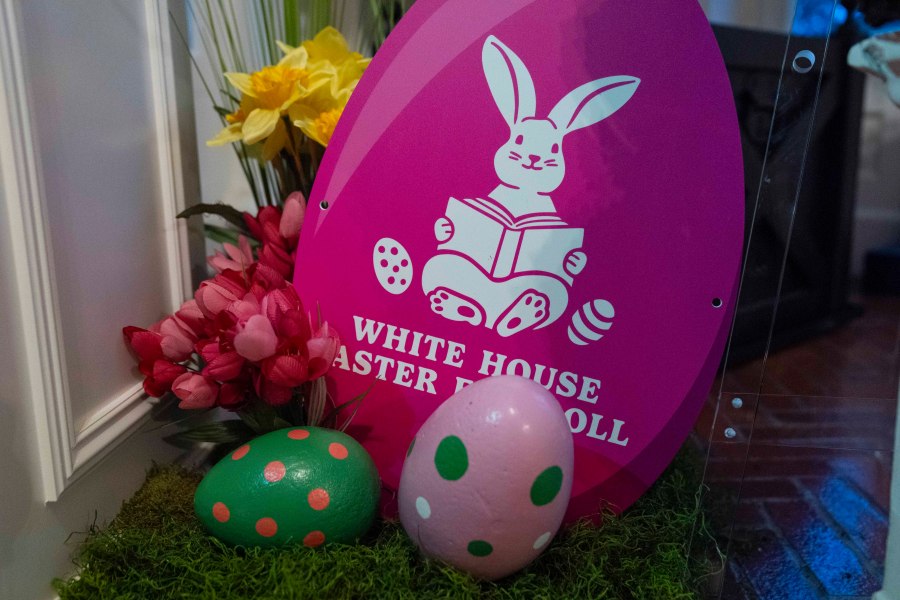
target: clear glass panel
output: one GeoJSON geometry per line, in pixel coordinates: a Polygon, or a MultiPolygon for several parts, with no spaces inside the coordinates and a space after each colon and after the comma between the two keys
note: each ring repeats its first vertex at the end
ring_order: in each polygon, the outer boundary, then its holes
{"type": "MultiPolygon", "coordinates": [[[[861,122],[873,116],[864,110],[865,76],[846,66],[849,47],[866,35],[853,2],[802,0],[795,4],[771,1],[704,2],[729,70],[742,131],[747,190],[745,261],[733,331],[720,374],[696,428],[695,442],[707,455],[702,502],[707,521],[724,557],[724,565],[705,585],[710,598],[790,598],[867,597],[879,590],[883,579],[892,452],[900,360],[900,298],[858,295],[850,274],[861,122]],[[794,16],[778,15],[789,4],[794,16]]],[[[693,549],[705,543],[698,526],[693,549]]],[[[712,569],[718,564],[715,551],[709,552],[712,569]]]]}

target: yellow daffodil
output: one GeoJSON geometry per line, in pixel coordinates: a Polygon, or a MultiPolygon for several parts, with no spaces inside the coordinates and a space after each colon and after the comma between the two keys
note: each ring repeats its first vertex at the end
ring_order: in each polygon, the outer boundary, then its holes
{"type": "MultiPolygon", "coordinates": [[[[328,145],[337,122],[349,98],[370,60],[355,52],[350,51],[345,40],[338,31],[330,27],[321,31],[314,39],[304,42],[302,46],[307,52],[309,70],[316,72],[330,72],[329,86],[319,88],[291,106],[288,112],[291,120],[306,136],[324,146],[328,145]]],[[[290,47],[282,46],[282,50],[288,52],[294,51],[290,47]]]]}
{"type": "Polygon", "coordinates": [[[270,136],[275,130],[280,118],[294,102],[317,86],[329,84],[329,77],[316,77],[307,69],[308,55],[304,48],[300,47],[285,55],[275,66],[268,66],[252,74],[242,73],[226,73],[225,76],[231,84],[242,93],[241,107],[225,119],[231,123],[207,144],[220,145],[242,139],[246,144],[254,144],[270,136]]]}
{"type": "Polygon", "coordinates": [[[305,41],[296,48],[277,42],[285,55],[278,63],[251,74],[241,73],[226,73],[227,80],[242,94],[239,108],[225,117],[228,125],[206,144],[212,146],[221,145],[241,140],[248,145],[263,141],[262,155],[264,160],[270,160],[290,142],[291,136],[282,117],[288,115],[291,123],[302,131],[305,135],[323,146],[327,146],[339,117],[358,81],[370,60],[350,50],[344,37],[333,27],[325,27],[314,39],[305,41]]]}

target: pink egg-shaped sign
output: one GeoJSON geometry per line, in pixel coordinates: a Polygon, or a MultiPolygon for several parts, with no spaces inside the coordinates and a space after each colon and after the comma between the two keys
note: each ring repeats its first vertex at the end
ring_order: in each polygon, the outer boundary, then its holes
{"type": "MultiPolygon", "coordinates": [[[[729,327],[743,239],[743,182],[739,134],[729,80],[712,31],[695,0],[570,0],[418,0],[379,51],[349,102],[318,172],[300,242],[295,283],[304,302],[340,333],[344,346],[329,374],[329,391],[340,404],[371,388],[348,429],[371,452],[387,488],[396,490],[406,449],[421,425],[446,398],[472,381],[502,373],[532,378],[552,392],[564,410],[575,441],[575,477],[567,519],[596,513],[603,502],[624,510],[652,484],[684,442],[712,383],[729,327]]],[[[507,450],[511,462],[520,450],[512,444],[507,450]]]]}

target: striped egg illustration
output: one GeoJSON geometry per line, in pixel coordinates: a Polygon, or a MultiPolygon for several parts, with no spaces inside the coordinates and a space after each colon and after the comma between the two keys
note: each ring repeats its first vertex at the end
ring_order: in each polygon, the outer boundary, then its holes
{"type": "Polygon", "coordinates": [[[350,543],[364,534],[373,522],[380,493],[380,480],[374,463],[364,448],[351,437],[339,431],[315,427],[295,427],[268,433],[253,440],[233,451],[214,466],[200,483],[195,494],[195,511],[200,520],[213,535],[229,543],[244,546],[278,546],[297,544],[314,547],[329,543],[350,543]]]}
{"type": "Polygon", "coordinates": [[[580,346],[585,346],[602,338],[605,332],[611,328],[615,312],[613,305],[608,300],[599,299],[583,304],[573,315],[571,323],[568,328],[568,335],[571,342],[580,346]]]}
{"type": "Polygon", "coordinates": [[[425,421],[410,445],[402,470],[398,496],[400,519],[408,535],[423,553],[484,579],[497,580],[526,566],[546,549],[559,528],[569,502],[573,479],[574,449],[572,435],[562,409],[552,394],[534,381],[515,376],[498,376],[479,380],[451,396],[425,421]]]}

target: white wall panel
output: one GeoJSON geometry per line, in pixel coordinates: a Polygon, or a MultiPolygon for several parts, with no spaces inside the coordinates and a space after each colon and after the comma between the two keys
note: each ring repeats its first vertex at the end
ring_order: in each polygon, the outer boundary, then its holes
{"type": "Polygon", "coordinates": [[[20,4],[4,3],[8,62],[4,72],[4,101],[11,125],[6,147],[7,187],[19,201],[8,203],[9,226],[19,238],[13,248],[23,324],[26,328],[27,364],[44,460],[46,497],[51,500],[129,432],[148,411],[133,362],[122,342],[121,327],[131,324],[147,326],[173,310],[190,292],[186,229],[173,217],[185,204],[185,173],[182,163],[180,131],[193,131],[193,124],[179,118],[174,54],[166,3],[95,0],[89,3],[64,3],[42,0],[20,4]]]}
{"type": "Polygon", "coordinates": [[[51,579],[71,571],[69,534],[109,520],[141,481],[152,460],[172,460],[177,452],[162,442],[158,432],[136,432],[149,410],[120,333],[124,324],[148,325],[172,310],[191,292],[186,229],[173,216],[196,191],[196,160],[189,67],[184,47],[174,42],[168,7],[185,28],[184,13],[179,0],[95,0],[80,2],[0,0],[0,197],[0,315],[0,502],[0,598],[52,598],[51,579]]]}
{"type": "Polygon", "coordinates": [[[76,430],[83,429],[110,398],[123,395],[134,386],[133,363],[121,344],[121,325],[148,324],[160,318],[169,304],[170,291],[166,285],[166,249],[159,234],[164,224],[159,200],[161,188],[156,159],[157,143],[145,7],[140,2],[93,1],[89,11],[80,3],[23,2],[21,24],[44,187],[44,205],[52,254],[71,416],[76,430]]]}

